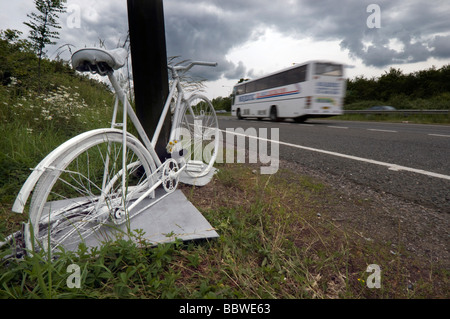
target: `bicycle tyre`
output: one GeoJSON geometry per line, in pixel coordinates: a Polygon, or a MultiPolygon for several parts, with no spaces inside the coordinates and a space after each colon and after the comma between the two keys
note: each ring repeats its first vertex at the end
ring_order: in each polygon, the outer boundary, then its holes
{"type": "Polygon", "coordinates": [[[187,165],[185,172],[192,177],[201,177],[207,175],[213,167],[217,157],[220,139],[218,121],[216,113],[212,104],[209,99],[202,95],[198,94],[193,94],[184,104],[181,112],[180,121],[177,128],[183,128],[189,131],[190,140],[180,146],[183,150],[183,156],[187,165]]]}
{"type": "Polygon", "coordinates": [[[29,213],[29,220],[25,230],[25,246],[30,251],[54,249],[60,246],[69,247],[84,240],[105,224],[113,224],[112,219],[119,210],[126,211],[126,207],[131,204],[136,195],[148,189],[153,181],[152,173],[155,169],[155,164],[145,148],[139,140],[131,135],[127,134],[127,146],[126,150],[127,164],[127,183],[125,193],[120,188],[122,175],[123,131],[111,129],[106,131],[102,131],[83,140],[65,151],[55,166],[48,167],[37,183],[31,199],[29,213]]]}

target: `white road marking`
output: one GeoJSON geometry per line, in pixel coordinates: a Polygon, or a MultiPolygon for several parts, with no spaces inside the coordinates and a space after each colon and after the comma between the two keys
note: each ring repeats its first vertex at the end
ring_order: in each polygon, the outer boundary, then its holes
{"type": "Polygon", "coordinates": [[[398,131],[390,130],[373,129],[368,129],[369,131],[380,132],[396,133],[398,133],[398,131]]]}
{"type": "Polygon", "coordinates": [[[368,163],[386,167],[390,170],[395,171],[406,171],[419,174],[442,179],[450,180],[450,176],[420,169],[417,169],[390,163],[369,159],[350,155],[335,152],[319,149],[303,146],[285,142],[272,140],[244,134],[233,132],[229,132],[219,129],[221,131],[225,133],[243,136],[245,137],[254,138],[272,143],[277,143],[281,145],[287,146],[320,153],[334,156],[353,160],[368,163]]]}
{"type": "Polygon", "coordinates": [[[348,129],[348,127],[334,126],[327,126],[330,128],[344,129],[348,129]]]}
{"type": "Polygon", "coordinates": [[[436,134],[428,134],[429,136],[442,137],[449,137],[450,139],[450,135],[446,135],[436,134]]]}

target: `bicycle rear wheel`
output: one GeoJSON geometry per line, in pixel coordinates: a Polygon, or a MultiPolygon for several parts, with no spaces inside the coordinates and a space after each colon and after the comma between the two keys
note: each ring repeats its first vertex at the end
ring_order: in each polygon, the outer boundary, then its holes
{"type": "Polygon", "coordinates": [[[195,94],[186,101],[181,112],[179,127],[184,129],[184,134],[188,133],[190,138],[181,140],[181,147],[183,150],[183,156],[186,161],[186,167],[185,172],[192,177],[200,177],[209,173],[215,162],[219,146],[219,130],[217,117],[211,102],[204,95],[195,94]]]}
{"type": "Polygon", "coordinates": [[[108,224],[113,226],[119,220],[131,213],[126,208],[152,185],[152,172],[155,166],[145,147],[133,136],[127,134],[127,147],[123,147],[123,133],[118,130],[112,130],[105,132],[100,132],[71,147],[64,152],[61,159],[52,167],[47,167],[37,184],[30,203],[29,220],[25,230],[25,242],[27,249],[34,251],[42,249],[47,250],[54,250],[60,246],[69,249],[86,239],[103,226],[108,224]],[[124,154],[126,161],[125,169],[122,169],[124,154]],[[126,182],[125,187],[122,187],[124,173],[126,182]]]}

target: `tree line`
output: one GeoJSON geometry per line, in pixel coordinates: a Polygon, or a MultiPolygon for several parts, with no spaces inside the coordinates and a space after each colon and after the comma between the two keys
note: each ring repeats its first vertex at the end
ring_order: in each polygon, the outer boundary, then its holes
{"type": "Polygon", "coordinates": [[[392,104],[398,108],[409,108],[413,104],[417,104],[417,107],[430,108],[425,106],[437,108],[450,108],[450,65],[446,65],[440,68],[432,67],[428,69],[406,74],[399,69],[392,68],[378,78],[373,77],[369,79],[362,76],[347,80],[346,106],[357,105],[365,101],[377,101],[392,104]],[[435,103],[425,103],[426,100],[431,101],[435,101],[435,103]],[[412,103],[417,101],[422,103],[412,103]]]}
{"type": "Polygon", "coordinates": [[[45,47],[50,44],[57,44],[53,40],[59,39],[59,34],[56,30],[61,29],[58,20],[60,14],[66,12],[65,4],[66,0],[34,0],[35,7],[36,11],[26,15],[30,20],[23,23],[30,28],[29,33],[28,40],[21,39],[22,32],[10,29],[4,30],[0,30],[0,84],[7,85],[12,81],[20,84],[27,83],[29,87],[33,83],[37,84],[38,91],[41,91],[42,77],[42,71],[48,72],[49,67],[55,71],[68,71],[68,63],[65,63],[57,58],[55,62],[46,60],[46,54],[45,47]],[[36,69],[37,77],[33,76],[36,69]]]}

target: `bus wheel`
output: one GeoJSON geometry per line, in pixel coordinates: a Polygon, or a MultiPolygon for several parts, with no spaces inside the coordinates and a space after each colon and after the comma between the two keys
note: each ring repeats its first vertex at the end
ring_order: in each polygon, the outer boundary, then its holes
{"type": "Polygon", "coordinates": [[[271,110],[270,111],[270,120],[273,121],[278,121],[277,110],[275,106],[272,106],[271,110]]]}
{"type": "Polygon", "coordinates": [[[240,121],[242,119],[241,110],[239,109],[237,109],[237,117],[240,121]]]}

